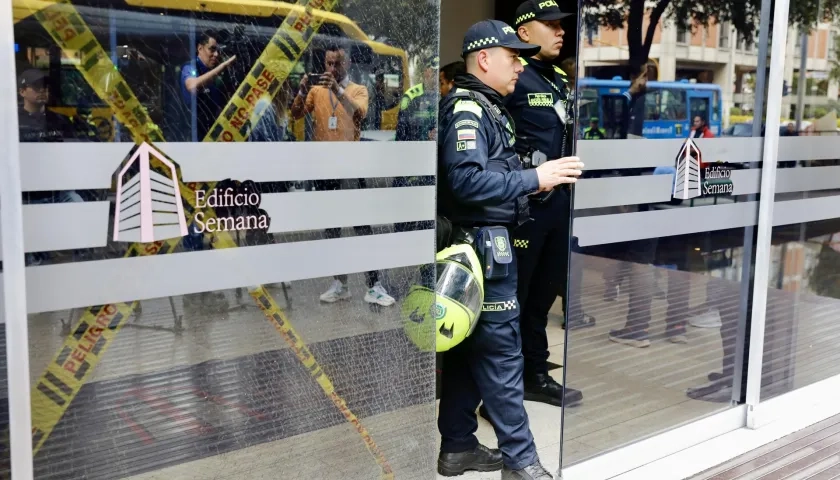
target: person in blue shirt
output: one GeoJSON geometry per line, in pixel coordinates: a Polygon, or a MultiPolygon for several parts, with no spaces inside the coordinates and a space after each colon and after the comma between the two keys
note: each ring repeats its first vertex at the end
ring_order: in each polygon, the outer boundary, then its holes
{"type": "Polygon", "coordinates": [[[236,59],[235,55],[223,61],[220,61],[219,45],[217,39],[218,35],[213,31],[206,31],[199,37],[197,45],[197,58],[183,65],[181,71],[181,92],[188,111],[192,111],[192,103],[195,98],[195,112],[196,134],[192,141],[202,141],[220,113],[228,100],[224,89],[221,75],[236,59]]]}
{"type": "MultiPolygon", "coordinates": [[[[220,74],[236,60],[235,55],[220,62],[219,44],[217,40],[218,34],[213,31],[205,31],[199,38],[197,44],[197,58],[193,61],[189,62],[182,66],[180,84],[182,96],[188,111],[192,112],[193,100],[195,108],[195,135],[190,137],[192,141],[202,141],[221,112],[227,101],[223,86],[223,81],[220,74]]],[[[197,231],[196,223],[190,225],[188,234],[183,240],[183,248],[188,251],[198,251],[204,249],[204,234],[197,231]]],[[[206,305],[225,303],[223,299],[212,293],[206,292],[200,295],[199,303],[206,305]],[[203,298],[207,296],[214,298],[203,298]]]]}

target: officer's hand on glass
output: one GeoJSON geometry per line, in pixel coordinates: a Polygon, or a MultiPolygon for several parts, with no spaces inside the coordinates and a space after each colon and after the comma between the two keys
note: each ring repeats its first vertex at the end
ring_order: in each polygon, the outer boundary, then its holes
{"type": "Polygon", "coordinates": [[[583,164],[578,157],[573,156],[548,161],[536,168],[539,184],[540,191],[548,191],[561,184],[571,184],[576,182],[578,177],[582,174],[583,164]]]}

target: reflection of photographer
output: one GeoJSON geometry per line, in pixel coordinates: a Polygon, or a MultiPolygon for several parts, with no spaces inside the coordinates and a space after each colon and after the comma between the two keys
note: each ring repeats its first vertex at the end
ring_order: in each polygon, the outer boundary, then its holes
{"type": "Polygon", "coordinates": [[[206,31],[200,36],[197,46],[197,57],[194,62],[189,62],[182,67],[181,74],[181,90],[188,109],[192,109],[193,98],[195,102],[195,112],[196,134],[193,140],[203,139],[217,118],[227,101],[220,75],[237,59],[235,55],[223,61],[220,58],[220,48],[217,38],[220,35],[212,31],[206,31]]]}
{"type": "Polygon", "coordinates": [[[365,86],[351,82],[348,75],[350,59],[343,47],[329,46],[325,55],[325,72],[321,74],[310,74],[303,77],[298,94],[294,100],[291,110],[292,116],[296,120],[311,112],[315,124],[314,141],[359,141],[361,136],[361,125],[368,112],[369,94],[365,86]]]}

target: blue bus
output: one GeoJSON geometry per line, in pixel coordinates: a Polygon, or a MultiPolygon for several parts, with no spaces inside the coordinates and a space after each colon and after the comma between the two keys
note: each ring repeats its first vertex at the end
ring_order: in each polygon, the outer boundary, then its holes
{"type": "MultiPolygon", "coordinates": [[[[645,119],[643,125],[643,137],[652,139],[667,138],[683,138],[688,137],[694,116],[700,115],[707,120],[709,128],[715,136],[720,136],[722,130],[721,105],[722,90],[719,85],[691,83],[684,80],[676,82],[648,82],[645,97],[645,119]]],[[[606,130],[608,138],[620,138],[620,126],[627,103],[623,93],[629,89],[630,81],[616,77],[612,80],[601,80],[589,78],[580,79],[578,87],[581,96],[578,115],[582,132],[589,124],[589,118],[599,117],[600,126],[606,130]]]]}

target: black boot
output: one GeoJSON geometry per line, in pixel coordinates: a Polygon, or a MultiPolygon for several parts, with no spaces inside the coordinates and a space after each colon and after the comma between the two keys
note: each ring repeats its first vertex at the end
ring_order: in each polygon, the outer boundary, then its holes
{"type": "Polygon", "coordinates": [[[549,374],[534,374],[536,375],[526,377],[524,384],[525,395],[524,396],[525,400],[534,401],[559,406],[574,406],[582,401],[582,392],[571,388],[565,388],[565,396],[563,386],[558,383],[549,374]]]}
{"type": "Polygon", "coordinates": [[[510,470],[506,465],[502,470],[501,480],[554,480],[554,478],[540,463],[538,459],[535,463],[519,470],[510,470]]]}
{"type": "Polygon", "coordinates": [[[474,449],[469,451],[456,453],[445,453],[441,452],[438,459],[438,468],[437,470],[440,475],[448,477],[461,475],[467,471],[477,471],[484,472],[497,471],[501,469],[503,465],[502,455],[499,449],[490,449],[480,444],[474,449]]]}

